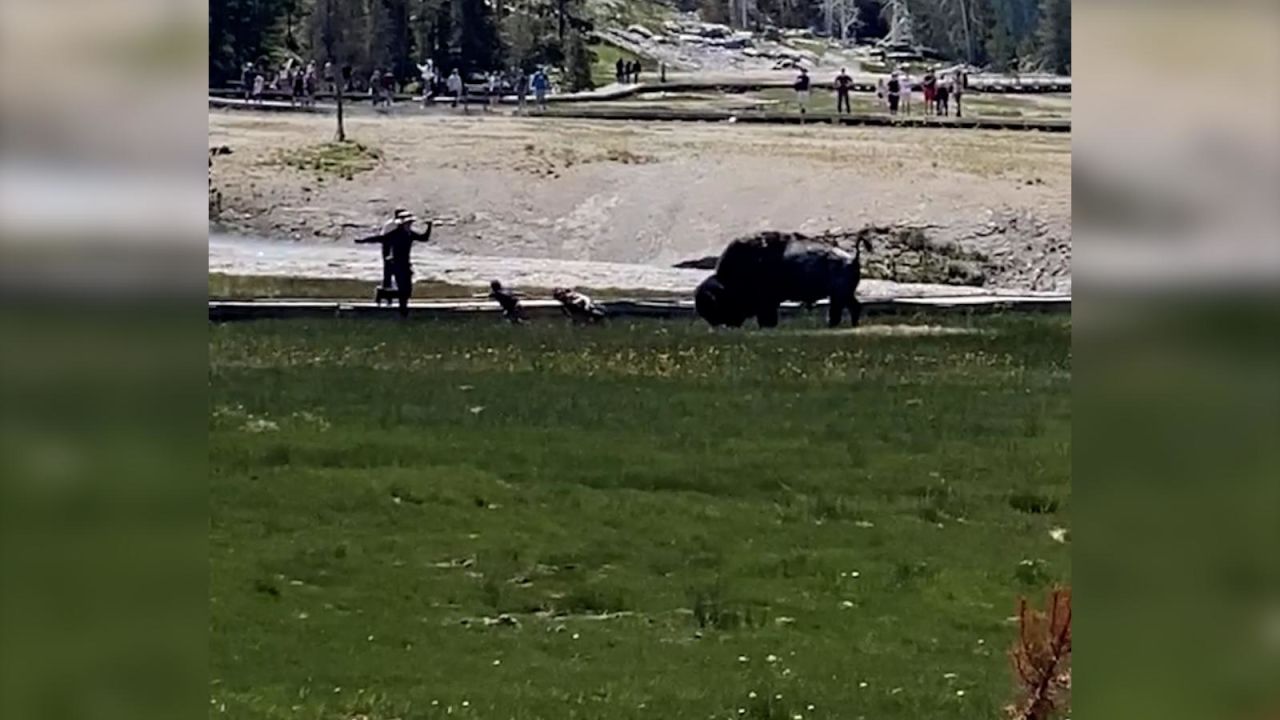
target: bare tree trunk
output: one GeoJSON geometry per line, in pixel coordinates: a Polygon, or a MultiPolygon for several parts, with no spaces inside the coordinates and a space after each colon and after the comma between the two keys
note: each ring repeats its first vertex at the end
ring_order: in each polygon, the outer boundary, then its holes
{"type": "Polygon", "coordinates": [[[345,142],[346,138],[344,120],[344,90],[345,78],[340,77],[336,84],[337,118],[336,142],[345,142]]]}

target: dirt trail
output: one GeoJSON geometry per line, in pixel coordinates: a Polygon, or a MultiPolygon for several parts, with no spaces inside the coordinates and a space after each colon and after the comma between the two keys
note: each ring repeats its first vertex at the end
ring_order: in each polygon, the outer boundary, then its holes
{"type": "MultiPolygon", "coordinates": [[[[810,127],[749,127],[721,124],[618,124],[489,117],[357,118],[348,123],[350,136],[382,153],[378,166],[349,180],[275,163],[277,153],[329,140],[333,118],[210,113],[210,146],[227,145],[233,153],[215,158],[214,183],[222,195],[221,229],[306,246],[349,242],[401,206],[439,220],[433,242],[444,268],[476,263],[468,258],[520,259],[521,266],[536,268],[541,261],[635,265],[634,277],[662,284],[676,262],[717,253],[729,239],[769,229],[815,233],[904,224],[926,228],[931,242],[982,255],[1002,271],[985,273],[987,287],[1066,292],[1070,290],[1070,137],[1024,134],[810,127]]],[[[294,268],[309,264],[305,253],[288,253],[294,268]]]]}

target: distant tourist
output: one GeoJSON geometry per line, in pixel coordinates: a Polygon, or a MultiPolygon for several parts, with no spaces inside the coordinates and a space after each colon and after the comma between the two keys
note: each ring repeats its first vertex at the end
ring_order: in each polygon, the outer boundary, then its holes
{"type": "Polygon", "coordinates": [[[847,69],[842,68],[840,73],[835,79],[834,83],[837,96],[837,113],[843,112],[851,114],[851,108],[850,95],[853,85],[853,78],[847,73],[847,69]]]}
{"type": "Polygon", "coordinates": [[[531,81],[531,85],[534,91],[536,102],[540,110],[546,110],[546,97],[547,93],[550,88],[550,79],[541,67],[533,75],[531,81]]]}
{"type": "Polygon", "coordinates": [[[802,67],[798,76],[793,85],[796,95],[796,101],[802,115],[806,113],[810,98],[810,79],[806,69],[802,67]]]}
{"type": "Polygon", "coordinates": [[[876,94],[877,102],[882,108],[887,107],[887,93],[885,80],[882,77],[877,79],[876,94]]]}
{"type": "Polygon", "coordinates": [[[490,284],[490,291],[486,296],[499,304],[504,318],[514,324],[521,324],[526,318],[519,299],[519,293],[504,289],[500,281],[494,279],[490,284]]]}
{"type": "Polygon", "coordinates": [[[616,82],[620,84],[625,83],[628,67],[623,58],[619,57],[616,61],[615,65],[616,77],[616,82]]]}
{"type": "Polygon", "coordinates": [[[898,115],[899,104],[901,97],[902,82],[896,70],[891,75],[885,87],[885,96],[887,100],[890,115],[898,115]]]}
{"type": "Polygon", "coordinates": [[[253,97],[254,77],[255,76],[254,67],[252,62],[246,62],[243,67],[240,78],[241,88],[244,100],[248,101],[253,97]]]}
{"type": "Polygon", "coordinates": [[[258,103],[262,102],[264,93],[266,88],[266,79],[261,71],[258,71],[253,74],[252,89],[252,96],[254,101],[258,103]]]}
{"type": "Polygon", "coordinates": [[[526,99],[528,92],[530,79],[528,74],[524,72],[522,68],[516,68],[516,73],[515,88],[517,96],[517,114],[522,115],[526,112],[526,99]]]}
{"type": "Polygon", "coordinates": [[[631,63],[629,67],[631,78],[631,82],[637,84],[640,82],[640,76],[642,67],[640,61],[637,59],[631,63]]]}
{"type": "Polygon", "coordinates": [[[496,71],[488,73],[486,88],[488,105],[485,110],[496,108],[501,95],[501,85],[499,75],[496,71]]]}
{"type": "Polygon", "coordinates": [[[935,67],[931,66],[924,75],[921,82],[923,99],[925,108],[925,115],[936,114],[936,104],[938,84],[938,79],[935,71],[935,67]]]}
{"type": "Polygon", "coordinates": [[[368,81],[368,92],[371,98],[373,107],[377,107],[381,101],[380,93],[382,72],[380,68],[375,68],[372,73],[368,81]]]}
{"type": "Polygon", "coordinates": [[[968,78],[967,73],[963,67],[959,67],[954,71],[952,86],[952,93],[954,97],[956,110],[956,117],[961,117],[962,113],[962,109],[961,105],[963,96],[967,90],[968,78]]]}
{"type": "Polygon", "coordinates": [[[465,86],[459,72],[455,67],[451,72],[446,81],[446,87],[450,96],[452,97],[452,107],[457,108],[462,99],[465,86]]]}
{"type": "Polygon", "coordinates": [[[325,62],[323,70],[323,80],[326,84],[326,88],[329,93],[336,93],[337,89],[332,62],[325,62]]]}
{"type": "Polygon", "coordinates": [[[914,90],[912,81],[909,74],[904,73],[900,80],[900,110],[903,115],[910,115],[913,94],[914,90]]]}
{"type": "Polygon", "coordinates": [[[419,72],[422,94],[422,106],[427,108],[434,89],[435,73],[434,64],[432,60],[428,58],[422,63],[416,66],[419,72]]]}
{"type": "Polygon", "coordinates": [[[395,93],[397,89],[397,85],[395,76],[391,69],[385,69],[382,75],[381,84],[384,100],[384,104],[389,107],[393,104],[395,93]]]}
{"type": "Polygon", "coordinates": [[[314,106],[315,102],[315,96],[317,92],[319,80],[315,62],[312,61],[308,63],[303,75],[305,105],[310,106],[314,106]]]}
{"type": "Polygon", "coordinates": [[[935,111],[938,116],[945,117],[949,116],[949,103],[951,95],[953,91],[952,80],[948,77],[938,84],[936,95],[936,109],[935,111]]]}

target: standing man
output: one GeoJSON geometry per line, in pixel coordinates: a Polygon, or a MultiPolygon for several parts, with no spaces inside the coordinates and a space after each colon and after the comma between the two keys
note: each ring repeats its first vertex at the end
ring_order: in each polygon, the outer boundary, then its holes
{"type": "Polygon", "coordinates": [[[462,99],[464,84],[457,68],[454,68],[448,77],[446,83],[446,87],[452,99],[452,107],[457,108],[462,99]]]}
{"type": "Polygon", "coordinates": [[[518,103],[517,110],[517,115],[524,115],[526,110],[526,97],[528,92],[530,79],[528,74],[521,68],[516,68],[516,90],[518,103]]]}
{"type": "Polygon", "coordinates": [[[924,103],[926,116],[936,113],[936,106],[938,80],[935,66],[930,66],[927,70],[922,79],[922,92],[924,103]]]}
{"type": "Polygon", "coordinates": [[[496,71],[491,71],[487,77],[487,102],[486,111],[496,108],[501,94],[501,86],[499,76],[496,71]]]}
{"type": "Polygon", "coordinates": [[[631,65],[632,82],[636,84],[640,84],[640,77],[642,66],[640,61],[637,58],[631,65]]]}
{"type": "Polygon", "coordinates": [[[956,117],[962,117],[962,98],[967,89],[967,73],[962,66],[956,68],[953,76],[952,91],[955,100],[956,108],[956,117]]]}
{"type": "Polygon", "coordinates": [[[536,102],[540,110],[546,111],[546,95],[549,89],[550,81],[543,68],[539,67],[532,77],[531,84],[533,88],[536,102]]]}
{"type": "Polygon", "coordinates": [[[241,77],[241,84],[243,96],[246,101],[251,99],[253,93],[254,67],[252,62],[246,62],[242,68],[241,77]]]}
{"type": "Polygon", "coordinates": [[[420,74],[422,95],[422,105],[424,108],[428,107],[430,98],[433,93],[434,87],[434,70],[433,61],[428,58],[421,64],[416,64],[420,74]]]}
{"type": "Polygon", "coordinates": [[[616,82],[620,84],[624,83],[625,81],[626,66],[623,59],[620,57],[616,60],[615,69],[616,82]]]}
{"type": "Polygon", "coordinates": [[[853,84],[853,79],[848,74],[846,69],[842,68],[840,73],[835,79],[835,87],[837,95],[837,113],[843,112],[847,114],[851,114],[851,108],[850,95],[853,84]]]}
{"type": "Polygon", "coordinates": [[[947,117],[949,114],[949,100],[953,90],[952,84],[953,80],[949,77],[942,81],[937,88],[936,95],[936,114],[942,117],[947,117]]]}
{"type": "Polygon", "coordinates": [[[888,82],[887,81],[885,92],[888,104],[890,114],[896,116],[898,111],[901,94],[902,83],[897,72],[893,71],[888,82]]]}
{"type": "Polygon", "coordinates": [[[411,250],[415,242],[428,242],[433,228],[433,222],[427,222],[426,232],[420,234],[413,231],[412,225],[416,218],[402,210],[397,210],[397,216],[383,226],[391,230],[369,237],[357,239],[355,243],[362,244],[378,243],[383,249],[384,264],[384,286],[388,269],[395,290],[380,288],[374,296],[379,301],[393,297],[397,299],[401,316],[408,317],[407,305],[412,293],[412,275],[411,250]]]}
{"type": "Polygon", "coordinates": [[[805,68],[801,67],[799,75],[793,85],[796,95],[796,99],[801,115],[806,114],[807,108],[810,98],[810,79],[805,68]]]}

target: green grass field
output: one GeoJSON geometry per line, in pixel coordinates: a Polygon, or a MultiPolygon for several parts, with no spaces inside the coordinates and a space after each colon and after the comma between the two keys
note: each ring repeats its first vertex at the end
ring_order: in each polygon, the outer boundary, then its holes
{"type": "Polygon", "coordinates": [[[210,717],[305,718],[996,718],[1013,694],[1007,658],[1016,600],[1070,580],[1070,545],[1050,538],[1050,530],[1070,527],[1070,323],[1062,316],[999,316],[979,318],[877,321],[857,331],[827,331],[801,318],[776,331],[712,332],[696,322],[619,321],[583,329],[549,321],[511,328],[492,318],[443,322],[270,321],[210,326],[210,717]]]}

